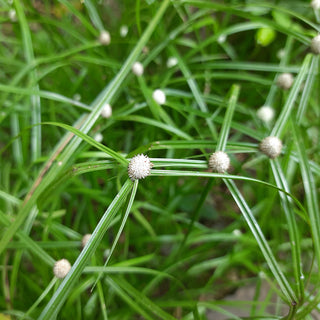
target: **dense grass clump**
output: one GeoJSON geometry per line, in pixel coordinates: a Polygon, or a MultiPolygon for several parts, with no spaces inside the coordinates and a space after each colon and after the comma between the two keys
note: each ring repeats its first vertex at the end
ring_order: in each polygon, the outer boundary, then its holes
{"type": "Polygon", "coordinates": [[[318,193],[320,185],[319,100],[319,58],[320,6],[318,1],[213,1],[209,0],[39,1],[1,0],[0,108],[0,242],[1,272],[0,319],[105,319],[185,319],[318,319],[320,300],[320,214],[318,193]]]}

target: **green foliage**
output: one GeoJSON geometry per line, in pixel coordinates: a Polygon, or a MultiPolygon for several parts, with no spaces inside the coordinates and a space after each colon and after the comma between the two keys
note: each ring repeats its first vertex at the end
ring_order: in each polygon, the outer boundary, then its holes
{"type": "Polygon", "coordinates": [[[310,41],[319,31],[320,14],[305,1],[218,1],[204,0],[44,1],[0,0],[1,77],[0,92],[0,268],[1,274],[0,319],[200,319],[309,319],[319,317],[320,215],[318,193],[320,180],[319,149],[319,57],[310,53],[310,41]],[[151,175],[144,179],[131,181],[128,177],[127,167],[132,157],[142,153],[148,155],[152,163],[151,175]],[[280,158],[269,159],[259,151],[259,141],[268,136],[278,136],[284,144],[280,158]],[[230,156],[231,166],[226,173],[210,172],[207,161],[214,151],[224,151],[230,156]],[[70,261],[72,268],[64,279],[54,278],[52,269],[56,261],[64,258],[70,261]],[[285,92],[276,85],[280,73],[292,73],[295,79],[291,88],[285,92]],[[274,120],[266,121],[256,111],[263,105],[270,105],[276,114],[274,120]],[[159,88],[167,95],[165,104],[156,103],[151,94],[159,88]],[[144,74],[135,76],[130,69],[136,60],[144,65],[144,74]],[[109,45],[103,44],[98,37],[107,30],[112,38],[109,45]],[[112,106],[112,115],[105,119],[101,114],[106,102],[112,106]],[[84,234],[92,234],[87,244],[82,244],[84,234]]]}

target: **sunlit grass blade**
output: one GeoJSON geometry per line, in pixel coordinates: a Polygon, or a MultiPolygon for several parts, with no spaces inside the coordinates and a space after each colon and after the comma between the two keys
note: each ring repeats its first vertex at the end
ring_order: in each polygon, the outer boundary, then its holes
{"type": "Polygon", "coordinates": [[[216,151],[224,151],[227,145],[228,137],[231,125],[232,125],[232,119],[238,98],[240,90],[240,87],[237,85],[233,85],[231,88],[230,93],[230,97],[221,130],[219,134],[218,143],[217,141],[216,151]]]}
{"type": "MultiPolygon", "coordinates": [[[[292,199],[280,192],[279,194],[281,198],[283,211],[284,211],[288,225],[289,232],[290,238],[290,243],[292,255],[292,263],[294,271],[295,281],[296,282],[299,301],[303,302],[304,296],[304,283],[303,279],[304,277],[302,268],[301,253],[300,234],[299,236],[297,224],[295,218],[295,214],[294,209],[292,203],[292,199]]],[[[270,161],[270,163],[275,180],[278,187],[287,191],[287,192],[291,192],[290,191],[280,164],[278,160],[274,159],[273,161],[270,161]]]]}
{"type": "Polygon", "coordinates": [[[260,228],[258,223],[255,218],[245,200],[236,186],[233,180],[223,179],[239,208],[242,214],[255,238],[258,244],[263,255],[267,262],[270,269],[282,291],[284,295],[285,299],[289,304],[290,308],[294,308],[298,304],[298,300],[288,281],[285,277],[271,250],[271,249],[260,228]]]}
{"type": "Polygon", "coordinates": [[[281,136],[287,124],[293,108],[295,104],[296,99],[298,95],[302,84],[306,76],[309,71],[309,66],[312,58],[312,54],[308,54],[305,58],[298,74],[291,89],[285,104],[283,107],[281,112],[271,132],[270,136],[281,136]]]}
{"type": "MultiPolygon", "coordinates": [[[[307,210],[310,220],[310,227],[313,240],[314,249],[316,260],[319,267],[320,265],[320,217],[319,202],[317,192],[317,190],[312,172],[311,171],[309,162],[305,148],[303,138],[299,128],[292,122],[291,127],[297,151],[302,179],[307,205],[307,210]]],[[[318,272],[318,283],[320,280],[320,275],[318,272]]]]}
{"type": "MultiPolygon", "coordinates": [[[[15,1],[15,7],[19,21],[21,29],[25,57],[27,64],[33,65],[34,61],[34,54],[31,33],[23,8],[22,3],[20,1],[15,1]]],[[[41,127],[37,126],[32,127],[31,142],[31,159],[34,161],[41,156],[41,127]]],[[[41,122],[41,105],[39,96],[35,95],[31,95],[31,106],[32,110],[31,119],[31,124],[36,124],[41,122]]],[[[36,91],[40,89],[39,88],[36,70],[31,70],[30,75],[30,79],[33,86],[36,91]]]]}
{"type": "Polygon", "coordinates": [[[70,271],[57,290],[41,314],[39,320],[45,320],[53,319],[58,313],[73,287],[76,282],[79,278],[89,260],[94,253],[108,228],[113,218],[119,211],[122,205],[132,188],[132,180],[127,180],[102,217],[96,227],[84,249],[81,252],[70,271]]]}
{"type": "MultiPolygon", "coordinates": [[[[139,180],[135,180],[133,184],[133,186],[131,194],[127,208],[122,220],[118,231],[106,260],[103,267],[105,268],[109,262],[111,257],[118,242],[120,237],[128,218],[130,212],[132,208],[133,202],[134,201],[138,186],[139,180]]],[[[99,274],[92,288],[92,291],[98,282],[102,276],[103,270],[99,273],[99,274]]]]}

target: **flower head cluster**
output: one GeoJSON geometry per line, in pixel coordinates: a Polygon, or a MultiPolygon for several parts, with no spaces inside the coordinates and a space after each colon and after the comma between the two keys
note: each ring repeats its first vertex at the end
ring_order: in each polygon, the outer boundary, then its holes
{"type": "Polygon", "coordinates": [[[71,268],[71,265],[67,259],[63,259],[56,261],[55,265],[54,263],[53,272],[54,274],[57,278],[62,279],[67,275],[71,268]]]}
{"type": "Polygon", "coordinates": [[[92,234],[85,234],[82,239],[81,242],[83,248],[84,248],[90,239],[91,235],[92,234]]]}
{"type": "Polygon", "coordinates": [[[311,7],[315,10],[319,10],[320,8],[320,0],[312,0],[310,6],[311,4],[311,7]]]}
{"type": "Polygon", "coordinates": [[[138,61],[136,62],[132,65],[132,71],[136,76],[140,76],[144,73],[144,69],[143,65],[139,62],[138,61]]]}
{"type": "Polygon", "coordinates": [[[99,37],[99,41],[101,45],[109,45],[111,41],[111,37],[109,32],[105,30],[102,30],[100,33],[99,37]]]}
{"type": "Polygon", "coordinates": [[[313,38],[311,42],[311,51],[315,54],[320,54],[320,34],[319,34],[313,38]]]}
{"type": "Polygon", "coordinates": [[[261,152],[268,156],[269,158],[273,159],[277,157],[281,154],[282,147],[282,143],[280,139],[278,137],[274,136],[270,136],[263,139],[260,144],[260,148],[261,152]]]}
{"type": "Polygon", "coordinates": [[[152,96],[155,101],[159,104],[161,105],[165,103],[166,101],[166,96],[165,94],[162,90],[158,89],[157,89],[153,92],[152,96]]]}
{"type": "Polygon", "coordinates": [[[212,154],[209,159],[209,166],[214,172],[223,173],[227,171],[229,169],[230,165],[230,159],[228,155],[225,152],[221,151],[217,151],[212,154]]]}
{"type": "Polygon", "coordinates": [[[110,104],[106,103],[108,104],[105,104],[101,112],[101,116],[104,118],[110,118],[112,114],[112,106],[111,108],[110,104]]]}
{"type": "Polygon", "coordinates": [[[294,81],[293,75],[290,73],[283,73],[278,77],[277,81],[277,85],[281,88],[285,90],[286,90],[290,89],[294,81]]]}
{"type": "Polygon", "coordinates": [[[263,121],[263,122],[268,123],[273,120],[274,116],[274,109],[270,106],[261,106],[257,111],[257,117],[263,121]]]}
{"type": "Polygon", "coordinates": [[[129,177],[133,180],[140,179],[142,179],[150,175],[150,172],[153,165],[150,161],[149,157],[145,155],[141,154],[139,154],[132,158],[128,166],[128,173],[129,177]]]}

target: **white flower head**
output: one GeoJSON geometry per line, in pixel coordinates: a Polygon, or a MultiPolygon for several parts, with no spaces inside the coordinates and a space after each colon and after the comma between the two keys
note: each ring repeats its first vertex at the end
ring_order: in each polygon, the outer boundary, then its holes
{"type": "Polygon", "coordinates": [[[320,0],[312,0],[310,4],[313,9],[315,10],[319,10],[320,8],[320,0]]]}
{"type": "Polygon", "coordinates": [[[275,113],[273,108],[270,106],[266,106],[268,105],[260,107],[257,111],[257,117],[261,120],[266,123],[268,123],[273,120],[274,116],[275,113]]]}
{"type": "Polygon", "coordinates": [[[320,34],[319,34],[313,38],[311,42],[311,51],[315,54],[320,54],[320,34]]]}
{"type": "Polygon", "coordinates": [[[281,48],[283,49],[278,50],[277,54],[277,58],[280,60],[284,57],[286,52],[285,53],[285,49],[281,48]]]}
{"type": "Polygon", "coordinates": [[[132,66],[132,72],[137,76],[141,76],[144,72],[144,68],[142,64],[143,63],[141,63],[137,61],[138,62],[135,62],[132,66]]]}
{"type": "Polygon", "coordinates": [[[161,105],[165,103],[166,101],[166,96],[165,94],[162,90],[158,89],[157,89],[153,92],[152,96],[155,101],[159,104],[161,105]]]}
{"type": "Polygon", "coordinates": [[[16,22],[17,21],[16,10],[14,9],[10,9],[8,13],[8,15],[9,19],[13,22],[16,22]]]}
{"type": "Polygon", "coordinates": [[[100,143],[103,141],[103,135],[99,132],[94,135],[94,140],[100,143]]]}
{"type": "Polygon", "coordinates": [[[122,25],[120,28],[120,36],[123,38],[127,36],[128,32],[128,30],[129,30],[127,25],[122,25]]]}
{"type": "Polygon", "coordinates": [[[209,166],[214,172],[223,173],[227,171],[229,169],[230,165],[230,159],[228,155],[225,152],[221,151],[217,151],[212,154],[209,159],[209,166]]]}
{"type": "Polygon", "coordinates": [[[278,137],[274,136],[270,136],[263,139],[260,144],[260,148],[261,152],[268,156],[269,158],[273,159],[277,157],[281,154],[282,146],[283,146],[281,141],[278,137]]]}
{"type": "Polygon", "coordinates": [[[227,37],[225,34],[221,34],[218,38],[218,40],[217,38],[218,43],[222,44],[223,43],[226,41],[227,37]]]}
{"type": "Polygon", "coordinates": [[[167,67],[170,68],[171,68],[177,65],[178,63],[178,59],[175,57],[169,57],[167,61],[167,67]]]}
{"type": "Polygon", "coordinates": [[[294,81],[294,78],[292,74],[290,73],[283,73],[278,77],[277,81],[277,85],[281,88],[285,90],[289,90],[292,85],[294,81]]]}
{"type": "Polygon", "coordinates": [[[104,118],[110,118],[112,114],[112,106],[111,108],[110,104],[106,103],[108,104],[105,104],[101,112],[101,116],[104,118]]]}
{"type": "Polygon", "coordinates": [[[143,179],[151,174],[150,173],[150,172],[153,165],[150,161],[149,157],[145,155],[141,154],[134,156],[130,161],[129,165],[128,166],[128,173],[129,177],[133,180],[139,179],[143,179]]]}
{"type": "Polygon", "coordinates": [[[82,239],[81,242],[83,248],[84,248],[90,239],[91,235],[92,234],[85,234],[82,239]]]}
{"type": "Polygon", "coordinates": [[[234,236],[239,237],[243,234],[242,233],[241,230],[237,229],[234,229],[232,233],[233,233],[234,236]]]}
{"type": "Polygon", "coordinates": [[[99,41],[101,45],[109,45],[111,41],[111,37],[109,32],[105,30],[102,30],[100,33],[99,37],[99,41]]]}
{"type": "Polygon", "coordinates": [[[56,277],[62,279],[67,275],[71,268],[71,265],[67,259],[63,259],[56,261],[53,268],[53,272],[56,277]]]}

